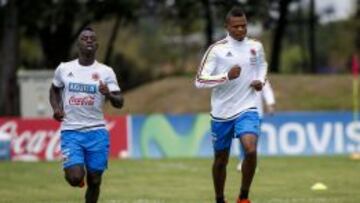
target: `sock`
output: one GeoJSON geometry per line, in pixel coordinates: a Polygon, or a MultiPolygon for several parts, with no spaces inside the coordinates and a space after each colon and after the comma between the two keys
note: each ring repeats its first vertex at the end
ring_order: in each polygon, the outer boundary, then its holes
{"type": "Polygon", "coordinates": [[[239,198],[242,199],[248,199],[249,190],[243,190],[242,188],[239,198]]]}
{"type": "Polygon", "coordinates": [[[221,197],[216,197],[216,203],[225,203],[224,197],[223,196],[221,197]]]}

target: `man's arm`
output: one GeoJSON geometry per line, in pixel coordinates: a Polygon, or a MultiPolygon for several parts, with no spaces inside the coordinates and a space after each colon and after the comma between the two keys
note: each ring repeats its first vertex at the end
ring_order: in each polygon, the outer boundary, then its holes
{"type": "Polygon", "coordinates": [[[258,45],[260,46],[258,50],[257,65],[257,76],[255,80],[253,80],[250,86],[254,88],[257,91],[261,91],[265,83],[265,79],[267,74],[268,65],[266,61],[265,56],[264,50],[262,44],[258,45]]]}
{"type": "Polygon", "coordinates": [[[56,87],[53,83],[50,88],[50,94],[49,99],[51,106],[53,110],[53,118],[58,121],[63,121],[64,116],[65,116],[62,105],[62,98],[61,96],[62,88],[56,87]]]}
{"type": "Polygon", "coordinates": [[[104,95],[106,99],[109,99],[113,107],[118,108],[122,108],[124,103],[124,100],[122,95],[120,91],[114,91],[110,92],[108,86],[101,81],[100,82],[99,87],[99,91],[104,95]]]}
{"type": "Polygon", "coordinates": [[[240,76],[241,69],[238,65],[234,65],[229,72],[227,72],[215,75],[213,73],[216,67],[216,56],[213,49],[209,48],[209,49],[205,54],[198,71],[198,74],[196,75],[195,86],[198,88],[212,88],[221,85],[225,83],[229,80],[235,79],[240,76]]]}
{"type": "Polygon", "coordinates": [[[111,92],[107,95],[105,95],[107,99],[109,99],[113,107],[114,106],[116,108],[122,108],[124,103],[124,100],[122,95],[121,92],[117,91],[119,92],[111,92]]]}
{"type": "Polygon", "coordinates": [[[274,113],[275,109],[275,98],[274,93],[269,81],[267,80],[264,86],[262,91],[262,95],[263,97],[265,102],[266,112],[271,115],[274,113]]]}
{"type": "Polygon", "coordinates": [[[257,79],[263,83],[264,85],[265,83],[265,82],[268,70],[268,65],[266,61],[264,49],[262,44],[260,44],[259,47],[257,61],[257,65],[258,69],[257,74],[257,79]]]}

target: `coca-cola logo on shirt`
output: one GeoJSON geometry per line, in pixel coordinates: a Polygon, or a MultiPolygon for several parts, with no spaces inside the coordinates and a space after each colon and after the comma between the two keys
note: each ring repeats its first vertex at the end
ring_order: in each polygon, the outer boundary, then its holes
{"type": "Polygon", "coordinates": [[[90,106],[94,105],[95,99],[95,97],[93,96],[89,96],[81,97],[71,96],[69,100],[69,104],[72,105],[90,106]]]}

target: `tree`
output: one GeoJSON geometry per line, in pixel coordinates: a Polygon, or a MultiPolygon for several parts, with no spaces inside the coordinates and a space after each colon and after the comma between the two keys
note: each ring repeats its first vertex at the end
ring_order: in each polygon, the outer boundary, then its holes
{"type": "Polygon", "coordinates": [[[213,20],[213,15],[212,8],[210,0],[202,0],[202,5],[204,9],[204,18],[206,23],[204,31],[206,38],[206,42],[205,46],[208,47],[212,44],[213,40],[213,36],[214,34],[213,29],[214,25],[213,20]]]}
{"type": "Polygon", "coordinates": [[[272,3],[278,3],[279,9],[279,18],[277,21],[277,23],[274,35],[271,54],[270,64],[269,68],[272,72],[277,73],[281,72],[279,68],[280,64],[279,64],[282,48],[282,40],[284,37],[285,31],[287,24],[288,9],[289,5],[291,2],[291,0],[280,0],[279,2],[275,2],[275,1],[272,3]]]}
{"type": "Polygon", "coordinates": [[[1,63],[0,82],[0,115],[14,115],[18,114],[18,90],[16,78],[16,73],[18,57],[18,20],[17,22],[18,15],[18,11],[16,6],[17,0],[8,0],[2,9],[3,9],[3,22],[0,24],[3,26],[1,30],[3,31],[1,35],[0,50],[1,58],[0,63],[1,63]]]}
{"type": "Polygon", "coordinates": [[[357,34],[354,36],[356,36],[355,39],[355,44],[357,53],[360,54],[360,0],[357,0],[356,5],[356,12],[355,16],[356,22],[356,30],[357,34]]]}
{"type": "Polygon", "coordinates": [[[316,50],[316,22],[315,5],[315,0],[310,0],[310,10],[309,29],[309,43],[310,61],[310,71],[313,73],[317,72],[316,71],[317,66],[316,57],[317,59],[316,50]]]}
{"type": "MultiPolygon", "coordinates": [[[[95,0],[35,0],[29,1],[7,0],[0,6],[1,31],[0,36],[0,53],[2,57],[0,61],[1,68],[0,75],[0,115],[15,115],[19,113],[18,96],[19,98],[16,76],[19,58],[18,54],[20,29],[25,36],[39,39],[43,51],[45,68],[55,68],[61,61],[68,60],[70,56],[72,47],[78,35],[83,28],[93,22],[100,21],[115,15],[120,19],[125,21],[134,19],[136,9],[140,2],[136,0],[109,0],[105,1],[95,0]]],[[[109,46],[109,53],[111,56],[111,46],[109,46]]]]}
{"type": "Polygon", "coordinates": [[[82,1],[78,0],[60,0],[56,1],[50,0],[36,0],[32,1],[21,1],[20,6],[22,17],[20,21],[28,36],[38,37],[40,40],[44,57],[45,57],[44,62],[46,68],[55,68],[61,61],[68,60],[70,56],[72,47],[82,29],[92,23],[103,20],[107,18],[115,16],[123,21],[134,19],[136,9],[139,5],[139,1],[129,0],[109,0],[105,1],[93,0],[82,1]],[[33,16],[30,18],[27,16],[33,16]]]}

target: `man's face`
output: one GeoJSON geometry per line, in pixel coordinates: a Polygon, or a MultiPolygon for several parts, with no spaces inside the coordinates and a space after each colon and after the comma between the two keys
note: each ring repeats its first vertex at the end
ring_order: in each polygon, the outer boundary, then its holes
{"type": "Polygon", "coordinates": [[[81,33],[78,39],[78,45],[79,51],[86,54],[95,53],[97,49],[98,46],[96,40],[96,36],[94,31],[86,30],[82,32],[81,33]]]}
{"type": "Polygon", "coordinates": [[[225,26],[229,33],[231,37],[232,37],[235,39],[240,41],[244,39],[247,33],[247,21],[245,15],[244,16],[238,17],[230,17],[227,21],[225,26]]]}

